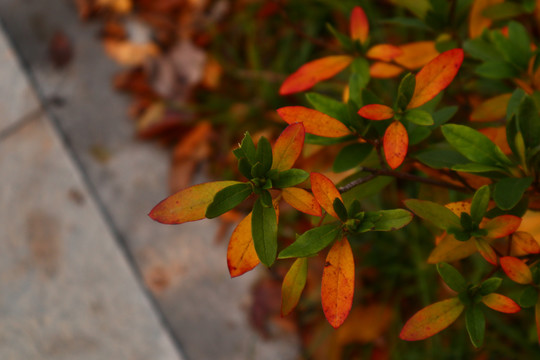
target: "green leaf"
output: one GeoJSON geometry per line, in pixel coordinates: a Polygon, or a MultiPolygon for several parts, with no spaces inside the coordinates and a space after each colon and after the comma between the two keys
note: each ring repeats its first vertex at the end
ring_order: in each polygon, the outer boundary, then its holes
{"type": "Polygon", "coordinates": [[[434,124],[434,121],[430,113],[427,112],[422,110],[416,109],[410,109],[404,113],[403,119],[412,123],[423,126],[429,126],[434,124]]]}
{"type": "Polygon", "coordinates": [[[513,18],[526,12],[522,5],[512,2],[503,2],[487,7],[482,13],[483,16],[495,21],[498,20],[513,18]]]}
{"type": "Polygon", "coordinates": [[[465,125],[447,124],[441,127],[444,136],[448,142],[459,152],[467,158],[472,161],[480,164],[494,166],[508,166],[513,164],[500,149],[497,145],[494,144],[491,140],[481,133],[465,125]]]}
{"type": "Polygon", "coordinates": [[[332,145],[342,143],[353,140],[355,140],[358,138],[354,135],[348,135],[343,137],[335,138],[321,137],[323,136],[314,135],[306,132],[305,137],[305,143],[307,144],[322,145],[332,145]]]}
{"type": "Polygon", "coordinates": [[[273,182],[273,186],[276,188],[285,188],[289,187],[294,186],[303,182],[309,177],[309,173],[303,170],[299,169],[289,169],[279,173],[277,177],[273,182]]]}
{"type": "Polygon", "coordinates": [[[492,61],[503,60],[501,55],[490,42],[488,42],[481,37],[477,37],[477,38],[470,40],[465,41],[463,47],[466,52],[472,57],[484,61],[492,61]]]}
{"type": "Polygon", "coordinates": [[[524,90],[520,88],[518,88],[513,92],[511,97],[508,103],[507,108],[506,119],[509,120],[516,114],[517,114],[519,108],[523,100],[526,96],[526,94],[524,90]]]}
{"type": "Polygon", "coordinates": [[[369,69],[369,64],[366,59],[362,58],[356,58],[351,65],[351,70],[352,72],[349,79],[349,83],[350,99],[353,99],[353,101],[357,101],[356,99],[362,99],[362,90],[366,87],[370,80],[369,69]]]}
{"type": "Polygon", "coordinates": [[[441,109],[433,113],[432,116],[434,123],[431,127],[430,125],[430,130],[433,130],[447,122],[457,113],[458,107],[456,106],[449,106],[441,109]]]}
{"type": "Polygon", "coordinates": [[[472,344],[477,348],[482,346],[484,340],[485,328],[485,317],[484,313],[478,303],[466,309],[466,327],[470,337],[472,344]]]}
{"type": "Polygon", "coordinates": [[[253,177],[251,173],[252,167],[246,157],[243,157],[239,159],[238,166],[240,173],[248,179],[252,179],[253,177]]]}
{"type": "Polygon", "coordinates": [[[409,224],[413,217],[409,211],[402,209],[393,209],[391,210],[369,211],[365,213],[361,224],[362,231],[393,231],[401,228],[409,224]],[[362,226],[362,225],[369,223],[369,226],[362,226]]]}
{"type": "Polygon", "coordinates": [[[279,259],[298,257],[307,257],[315,255],[333,242],[341,233],[341,229],[339,224],[333,223],[335,224],[329,224],[314,228],[307,231],[298,237],[294,243],[280,252],[279,259]]]}
{"type": "Polygon", "coordinates": [[[342,102],[321,94],[311,92],[306,94],[306,98],[311,104],[315,109],[340,121],[346,123],[348,123],[344,120],[348,118],[348,110],[347,105],[342,102]]]}
{"type": "Polygon", "coordinates": [[[466,163],[469,161],[459,153],[451,149],[440,149],[434,148],[423,151],[420,153],[415,155],[415,158],[424,164],[432,168],[436,169],[440,169],[451,168],[456,165],[466,163]]]}
{"type": "Polygon", "coordinates": [[[487,210],[490,198],[490,190],[488,185],[484,185],[477,190],[474,195],[472,200],[470,214],[472,219],[475,224],[479,224],[484,216],[487,210]]]}
{"type": "Polygon", "coordinates": [[[344,205],[340,198],[335,198],[333,202],[333,208],[339,218],[342,222],[346,222],[348,219],[348,215],[347,210],[344,205]]]}
{"type": "Polygon", "coordinates": [[[411,99],[414,93],[416,82],[415,76],[411,73],[407,73],[402,79],[399,86],[398,91],[396,102],[396,106],[398,109],[405,110],[411,99]]]}
{"type": "Polygon", "coordinates": [[[515,45],[516,49],[518,49],[518,53],[523,59],[520,60],[526,67],[528,63],[531,56],[530,38],[527,31],[523,25],[515,21],[511,21],[508,26],[508,37],[509,41],[515,45]]]}
{"type": "MultiPolygon", "coordinates": [[[[342,195],[346,207],[350,206],[354,200],[361,199],[371,196],[380,192],[384,188],[394,181],[394,177],[384,176],[378,176],[378,177],[359,185],[344,193],[342,195]]],[[[360,172],[362,173],[356,174],[354,178],[358,178],[358,176],[367,176],[368,174],[364,172],[360,172]]],[[[349,179],[353,181],[353,178],[349,179]]]]}
{"type": "Polygon", "coordinates": [[[452,170],[457,171],[473,173],[499,172],[506,172],[506,170],[496,166],[485,165],[476,163],[469,163],[465,164],[458,164],[451,167],[452,170]]]}
{"type": "Polygon", "coordinates": [[[378,21],[382,24],[396,25],[398,27],[403,28],[410,27],[408,28],[413,28],[425,31],[431,31],[430,27],[425,24],[425,23],[418,19],[411,18],[405,17],[395,17],[390,19],[385,19],[378,21]]]}
{"type": "Polygon", "coordinates": [[[328,23],[326,24],[327,28],[338,41],[345,51],[346,50],[351,50],[353,47],[353,43],[350,37],[347,36],[343,34],[334,28],[331,24],[328,23]]]}
{"type": "Polygon", "coordinates": [[[519,47],[512,39],[506,37],[499,31],[492,31],[492,37],[493,41],[496,47],[503,55],[506,60],[519,68],[523,71],[525,71],[527,67],[530,55],[530,50],[526,49],[524,50],[519,47]]]}
{"type": "Polygon", "coordinates": [[[425,220],[432,222],[436,226],[444,230],[455,229],[460,229],[461,227],[459,217],[446,207],[430,201],[419,200],[415,199],[404,200],[405,205],[418,216],[425,220]]]}
{"type": "Polygon", "coordinates": [[[272,206],[273,202],[270,192],[267,190],[263,190],[260,195],[261,202],[263,206],[268,207],[272,206]]]}
{"type": "Polygon", "coordinates": [[[349,170],[355,167],[363,161],[370,154],[373,149],[373,146],[367,143],[354,143],[344,147],[338,154],[334,160],[333,169],[334,172],[341,172],[349,170]]]}
{"type": "Polygon", "coordinates": [[[479,286],[479,291],[480,295],[484,296],[494,292],[499,288],[502,282],[502,280],[503,279],[494,277],[486,280],[479,286]]]}
{"type": "Polygon", "coordinates": [[[261,165],[261,171],[264,175],[271,169],[273,160],[272,148],[269,141],[266,137],[261,137],[257,145],[256,155],[256,159],[261,165]]]}
{"type": "Polygon", "coordinates": [[[520,200],[526,190],[532,183],[533,179],[529,177],[525,178],[507,178],[499,180],[495,185],[493,196],[493,198],[499,208],[506,210],[513,208],[520,200]]]}
{"type": "Polygon", "coordinates": [[[248,160],[251,165],[253,165],[257,162],[256,157],[256,151],[255,146],[249,132],[246,132],[242,141],[240,145],[240,149],[243,151],[244,155],[248,160]]]}
{"type": "Polygon", "coordinates": [[[252,235],[256,252],[262,263],[269,267],[274,263],[277,251],[277,219],[275,210],[273,206],[264,206],[260,198],[255,201],[253,208],[251,221],[252,229],[252,235]]]}
{"type": "Polygon", "coordinates": [[[483,63],[476,68],[475,73],[483,77],[490,79],[509,79],[517,77],[519,75],[519,71],[515,67],[510,64],[506,62],[502,61],[491,60],[483,63]]]}
{"type": "Polygon", "coordinates": [[[251,183],[242,183],[229,186],[217,192],[212,202],[208,207],[206,211],[205,216],[210,219],[220,216],[238,205],[246,199],[252,194],[253,190],[251,183]]]}
{"type": "Polygon", "coordinates": [[[431,134],[431,130],[426,126],[418,126],[414,124],[409,123],[406,127],[407,131],[409,135],[409,146],[415,145],[426,139],[431,134]]]}
{"type": "Polygon", "coordinates": [[[519,129],[523,136],[523,139],[527,148],[533,148],[540,145],[540,116],[537,108],[534,102],[530,96],[525,96],[521,102],[517,114],[517,120],[519,129]]]}
{"type": "Polygon", "coordinates": [[[534,287],[529,285],[524,289],[519,298],[519,305],[524,308],[529,308],[535,306],[538,300],[538,290],[534,287]]]}
{"type": "Polygon", "coordinates": [[[467,284],[465,280],[461,274],[452,266],[446,263],[442,262],[437,264],[437,270],[445,283],[453,290],[459,293],[467,289],[467,284]]]}

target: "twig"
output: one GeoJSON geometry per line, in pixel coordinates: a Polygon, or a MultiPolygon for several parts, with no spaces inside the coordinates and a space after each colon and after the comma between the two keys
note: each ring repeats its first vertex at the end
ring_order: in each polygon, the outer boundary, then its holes
{"type": "Polygon", "coordinates": [[[430,178],[426,178],[411,174],[392,170],[384,169],[377,169],[364,167],[360,170],[371,173],[371,175],[367,177],[358,179],[351,182],[343,186],[338,189],[341,193],[349,190],[356,186],[366,182],[378,176],[389,176],[400,179],[410,181],[424,183],[429,184],[435,186],[442,187],[466,193],[470,193],[472,191],[466,187],[457,185],[441,180],[434,179],[430,178]]]}

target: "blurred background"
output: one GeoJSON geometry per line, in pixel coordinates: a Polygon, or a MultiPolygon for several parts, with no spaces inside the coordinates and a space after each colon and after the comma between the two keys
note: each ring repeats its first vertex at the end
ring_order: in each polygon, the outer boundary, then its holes
{"type": "Polygon", "coordinates": [[[178,189],[214,178],[231,178],[229,151],[246,130],[273,135],[282,128],[271,111],[281,104],[276,91],[286,75],[307,60],[316,45],[315,37],[332,15],[322,1],[306,10],[299,1],[287,11],[288,4],[271,1],[143,0],[0,0],[0,234],[0,359],[297,359],[301,348],[295,320],[280,318],[280,282],[260,268],[234,280],[229,277],[226,261],[227,239],[240,214],[221,220],[192,223],[179,227],[156,224],[146,216],[155,204],[178,189]]]}

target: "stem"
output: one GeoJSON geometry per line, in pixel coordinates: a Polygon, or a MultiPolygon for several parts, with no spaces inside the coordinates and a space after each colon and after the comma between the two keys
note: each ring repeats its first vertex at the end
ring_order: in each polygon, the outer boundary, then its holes
{"type": "Polygon", "coordinates": [[[396,171],[387,169],[377,169],[364,167],[360,169],[372,174],[364,178],[360,178],[353,181],[337,189],[342,193],[345,192],[378,176],[390,176],[398,179],[429,184],[435,186],[442,187],[450,189],[459,191],[465,193],[470,193],[472,190],[466,187],[457,185],[441,180],[434,179],[430,178],[426,178],[411,174],[396,171]]]}

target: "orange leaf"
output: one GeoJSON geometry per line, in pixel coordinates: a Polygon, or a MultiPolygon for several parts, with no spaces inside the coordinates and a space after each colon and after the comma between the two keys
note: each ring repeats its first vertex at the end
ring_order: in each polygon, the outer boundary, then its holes
{"type": "Polygon", "coordinates": [[[464,310],[464,306],[458,297],[453,298],[441,301],[428,306],[418,312],[410,318],[404,326],[399,336],[403,340],[412,341],[425,339],[445,329],[455,321],[464,310]]]}
{"type": "Polygon", "coordinates": [[[410,70],[414,70],[419,68],[430,62],[432,60],[439,54],[435,46],[435,42],[431,41],[422,41],[401,45],[402,54],[394,59],[396,63],[410,70]]]}
{"type": "Polygon", "coordinates": [[[342,123],[338,120],[331,117],[319,111],[300,106],[290,106],[286,107],[283,107],[277,110],[278,113],[284,121],[290,124],[297,123],[303,123],[306,132],[316,135],[321,136],[334,138],[349,135],[351,134],[350,130],[342,123]]]}
{"type": "Polygon", "coordinates": [[[366,56],[371,59],[383,61],[388,62],[397,57],[401,55],[404,52],[399,47],[389,44],[379,44],[372,47],[367,51],[366,56]]]}
{"type": "Polygon", "coordinates": [[[504,154],[511,154],[512,152],[507,141],[506,132],[506,126],[502,126],[494,127],[487,127],[477,130],[483,134],[494,143],[499,147],[504,154]]]}
{"type": "Polygon", "coordinates": [[[276,141],[273,147],[273,160],[272,169],[276,169],[279,171],[283,171],[291,168],[301,153],[303,147],[305,135],[304,126],[300,123],[294,123],[285,128],[276,141]]]}
{"type": "Polygon", "coordinates": [[[473,121],[486,122],[499,120],[505,118],[508,102],[512,94],[503,94],[491,98],[486,100],[476,107],[470,116],[470,120],[473,121]]]}
{"type": "Polygon", "coordinates": [[[180,191],[168,197],[155,206],[149,214],[152,219],[161,223],[168,224],[179,224],[191,221],[201,220],[205,217],[205,213],[208,206],[213,200],[216,193],[228,186],[241,183],[236,181],[219,181],[217,182],[211,182],[195,185],[180,191]]]}
{"type": "Polygon", "coordinates": [[[511,299],[505,296],[496,293],[492,293],[487,295],[482,298],[482,302],[487,306],[494,310],[505,313],[515,313],[520,311],[521,309],[519,305],[511,299]]]}
{"type": "Polygon", "coordinates": [[[457,201],[459,202],[455,202],[447,204],[444,206],[446,207],[459,217],[460,217],[462,212],[464,212],[470,215],[471,202],[461,201],[457,201]]]}
{"type": "Polygon", "coordinates": [[[393,169],[395,169],[401,165],[404,160],[407,153],[408,145],[408,135],[406,130],[402,123],[398,121],[394,121],[393,123],[389,125],[385,132],[383,140],[383,146],[386,159],[389,166],[393,169]]]}
{"type": "Polygon", "coordinates": [[[394,115],[393,109],[387,106],[378,104],[371,104],[362,107],[358,112],[359,115],[365,118],[372,120],[383,120],[392,118],[394,115]]]}
{"type": "Polygon", "coordinates": [[[515,232],[519,227],[521,223],[521,218],[513,215],[501,215],[490,220],[481,228],[486,229],[488,233],[486,237],[493,239],[501,238],[502,237],[507,236],[515,232]]]}
{"type": "Polygon", "coordinates": [[[467,257],[473,254],[477,251],[476,245],[473,239],[465,241],[460,241],[456,240],[454,236],[447,234],[439,243],[433,250],[428,258],[427,262],[433,264],[441,262],[453,262],[467,257]]]}
{"type": "Polygon", "coordinates": [[[511,256],[521,256],[531,254],[540,254],[540,246],[534,237],[530,233],[521,231],[517,231],[512,235],[511,248],[511,256]]]}
{"type": "Polygon", "coordinates": [[[296,307],[306,283],[308,266],[307,265],[307,258],[297,258],[283,279],[282,288],[282,294],[281,313],[283,317],[288,314],[296,307]]]}
{"type": "Polygon", "coordinates": [[[432,99],[449,85],[456,75],[463,61],[464,53],[462,49],[452,49],[441,54],[424,66],[416,76],[416,84],[414,94],[407,108],[415,108],[420,106],[432,99]]]}
{"type": "Polygon", "coordinates": [[[321,206],[329,214],[335,218],[339,218],[335,212],[333,207],[333,203],[336,198],[342,199],[341,195],[335,186],[332,181],[325,176],[319,173],[311,173],[310,175],[312,190],[313,194],[315,198],[321,206]]]}
{"type": "Polygon", "coordinates": [[[500,258],[500,262],[501,266],[508,277],[515,282],[523,285],[527,284],[531,284],[533,281],[532,274],[529,268],[523,261],[519,259],[514,257],[507,256],[500,258]]]}
{"type": "Polygon", "coordinates": [[[233,232],[230,239],[227,251],[227,261],[228,267],[231,277],[237,277],[251,270],[258,265],[260,261],[256,252],[252,236],[251,218],[253,214],[249,213],[237,226],[233,232]]]}
{"type": "Polygon", "coordinates": [[[475,238],[475,243],[478,250],[484,259],[493,265],[497,266],[497,256],[494,250],[487,242],[487,241],[482,238],[475,238]]]}
{"type": "Polygon", "coordinates": [[[348,239],[344,238],[335,243],[330,250],[327,256],[322,278],[321,287],[321,298],[323,310],[326,318],[333,327],[337,328],[345,321],[352,306],[354,291],[355,266],[352,252],[348,239]]]}
{"type": "Polygon", "coordinates": [[[361,7],[357,6],[353,8],[350,19],[350,35],[353,40],[358,40],[362,43],[365,42],[369,34],[369,25],[367,17],[365,13],[361,7]]]}
{"type": "Polygon", "coordinates": [[[505,0],[474,0],[474,1],[471,7],[469,21],[469,35],[471,39],[476,37],[482,34],[483,30],[490,27],[492,22],[491,19],[487,18],[483,16],[483,11],[487,8],[493,5],[503,2],[505,0]]]}
{"type": "Polygon", "coordinates": [[[313,195],[307,191],[303,189],[295,187],[291,187],[282,189],[282,195],[284,200],[290,205],[296,209],[307,214],[317,216],[321,216],[321,208],[319,204],[313,195]]]}
{"type": "Polygon", "coordinates": [[[287,95],[306,90],[312,87],[319,82],[330,78],[342,71],[352,62],[353,57],[342,55],[338,55],[334,56],[330,56],[315,60],[307,63],[302,66],[285,80],[281,86],[279,91],[280,95],[287,95]]]}
{"type": "Polygon", "coordinates": [[[370,67],[370,76],[373,78],[392,78],[402,73],[404,69],[396,65],[383,62],[374,62],[370,67]]]}

